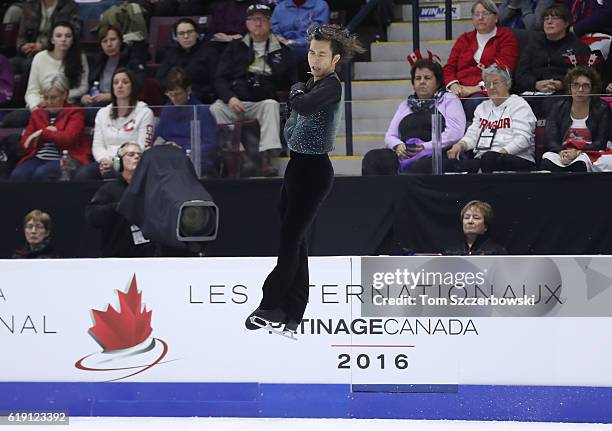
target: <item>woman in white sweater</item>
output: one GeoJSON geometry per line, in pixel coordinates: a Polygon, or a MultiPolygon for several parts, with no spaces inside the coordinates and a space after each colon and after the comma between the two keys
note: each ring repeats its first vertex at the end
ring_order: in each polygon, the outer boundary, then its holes
{"type": "Polygon", "coordinates": [[[44,105],[42,94],[42,84],[46,76],[57,73],[65,75],[68,80],[69,88],[68,101],[73,102],[78,102],[81,96],[87,92],[89,70],[86,57],[81,51],[78,41],[71,24],[67,22],[58,22],[53,25],[48,48],[35,55],[32,64],[25,96],[27,107],[31,110],[44,105]]]}
{"type": "Polygon", "coordinates": [[[76,178],[81,180],[107,178],[115,178],[120,174],[113,169],[113,159],[117,154],[118,149],[123,143],[130,142],[137,143],[143,150],[151,146],[154,134],[154,114],[145,103],[137,100],[138,94],[133,73],[125,68],[118,68],[112,76],[111,103],[100,109],[96,115],[92,151],[95,162],[88,165],[78,172],[76,178]]]}
{"type": "Polygon", "coordinates": [[[527,102],[519,96],[508,94],[511,87],[511,79],[509,71],[503,67],[492,65],[483,71],[482,77],[489,99],[482,103],[476,108],[473,121],[460,141],[452,146],[447,152],[448,159],[445,165],[445,170],[475,172],[480,168],[482,172],[505,171],[527,171],[535,169],[535,162],[534,158],[535,146],[534,137],[536,118],[527,102]],[[463,151],[473,150],[475,158],[462,160],[463,151]]]}

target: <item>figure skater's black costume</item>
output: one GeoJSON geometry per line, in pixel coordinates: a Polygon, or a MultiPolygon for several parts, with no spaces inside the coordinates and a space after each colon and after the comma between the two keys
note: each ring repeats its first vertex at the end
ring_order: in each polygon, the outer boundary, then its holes
{"type": "MultiPolygon", "coordinates": [[[[308,246],[309,229],[321,205],[330,191],[333,183],[334,173],[328,153],[332,150],[341,114],[341,85],[337,73],[332,73],[316,81],[311,78],[306,84],[302,83],[295,84],[292,88],[288,102],[291,112],[284,129],[284,134],[290,150],[290,159],[285,172],[280,201],[281,227],[279,252],[276,265],[263,284],[263,298],[258,309],[252,314],[257,314],[259,310],[275,310],[281,317],[284,323],[292,323],[294,327],[301,322],[308,300],[309,289],[308,246]]],[[[250,325],[247,317],[246,327],[250,329],[259,329],[250,325]]]]}

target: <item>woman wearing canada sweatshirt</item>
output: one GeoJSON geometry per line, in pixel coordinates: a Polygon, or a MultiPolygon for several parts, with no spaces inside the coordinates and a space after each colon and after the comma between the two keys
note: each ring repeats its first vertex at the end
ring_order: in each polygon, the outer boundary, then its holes
{"type": "Polygon", "coordinates": [[[453,171],[461,171],[476,172],[480,168],[482,172],[505,171],[527,171],[535,168],[535,161],[534,156],[535,150],[534,135],[536,118],[527,102],[519,96],[509,94],[511,83],[510,72],[505,68],[493,65],[483,71],[482,76],[488,93],[489,99],[479,105],[475,110],[473,122],[462,139],[447,152],[448,159],[446,169],[453,171]],[[462,153],[473,149],[474,155],[474,160],[462,160],[462,153]]]}
{"type": "Polygon", "coordinates": [[[137,143],[143,150],[151,146],[154,134],[154,115],[146,103],[137,100],[137,93],[135,79],[131,71],[125,68],[119,68],[113,73],[111,95],[112,103],[99,110],[96,116],[92,150],[95,162],[80,170],[77,174],[77,179],[81,180],[107,178],[116,178],[119,174],[114,170],[112,161],[121,145],[127,142],[137,143]]]}

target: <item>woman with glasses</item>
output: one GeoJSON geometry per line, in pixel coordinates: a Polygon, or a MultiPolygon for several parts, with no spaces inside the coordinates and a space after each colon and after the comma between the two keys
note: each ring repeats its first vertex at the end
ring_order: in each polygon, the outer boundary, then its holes
{"type": "Polygon", "coordinates": [[[535,153],[534,135],[536,119],[529,105],[522,97],[510,94],[511,82],[510,72],[505,68],[497,65],[493,65],[482,72],[482,78],[489,95],[489,99],[480,104],[475,110],[473,122],[469,127],[461,140],[447,151],[448,159],[445,164],[445,170],[458,171],[477,172],[479,168],[486,173],[498,171],[528,171],[535,168],[534,152],[535,153]],[[464,155],[465,151],[473,151],[474,159],[469,159],[464,155]]]}
{"type": "Polygon", "coordinates": [[[516,38],[510,29],[497,26],[498,20],[498,8],[492,0],[478,0],[473,3],[471,11],[474,30],[463,34],[458,38],[452,49],[447,63],[444,67],[444,80],[447,89],[462,99],[467,119],[471,121],[475,109],[486,97],[486,93],[480,84],[482,70],[495,63],[505,66],[512,73],[518,61],[518,48],[516,38]]]}
{"type": "Polygon", "coordinates": [[[202,105],[201,101],[192,94],[192,81],[187,72],[178,66],[170,70],[164,83],[166,95],[170,100],[161,110],[159,123],[156,128],[156,138],[153,145],[172,143],[179,145],[183,150],[192,149],[192,142],[200,146],[202,171],[203,176],[218,176],[217,157],[217,125],[208,106],[202,105]],[[195,143],[191,127],[192,121],[197,119],[199,123],[199,142],[195,143]]]}
{"type": "MultiPolygon", "coordinates": [[[[545,9],[542,16],[544,24],[544,32],[535,34],[531,39],[527,47],[522,51],[516,73],[516,91],[520,93],[525,92],[535,92],[539,94],[556,95],[563,93],[563,80],[568,70],[574,66],[587,64],[591,53],[589,48],[578,39],[569,29],[572,23],[570,11],[564,6],[556,4],[545,9]]],[[[548,112],[555,99],[551,98],[529,97],[528,100],[537,116],[548,112]]]]}
{"type": "Polygon", "coordinates": [[[68,79],[63,74],[57,73],[48,75],[43,81],[41,86],[43,107],[37,108],[32,112],[26,129],[21,140],[21,148],[23,153],[16,167],[11,174],[10,179],[16,181],[44,181],[55,180],[60,177],[60,161],[63,151],[67,150],[71,165],[75,167],[89,164],[90,144],[83,132],[84,117],[82,109],[66,102],[69,91],[68,79]]]}
{"type": "Polygon", "coordinates": [[[176,43],[165,48],[163,60],[156,76],[160,82],[164,83],[170,69],[174,67],[182,67],[192,80],[192,89],[194,96],[204,103],[208,104],[216,101],[216,94],[213,85],[218,59],[217,51],[208,44],[201,40],[196,24],[191,18],[181,18],[174,25],[173,37],[176,43]]]}
{"type": "Polygon", "coordinates": [[[25,245],[14,252],[12,258],[19,259],[52,258],[56,257],[51,242],[51,219],[49,214],[36,209],[25,215],[24,222],[24,234],[26,241],[25,245]]]}
{"type": "Polygon", "coordinates": [[[557,172],[570,171],[574,172],[598,170],[609,170],[604,166],[609,154],[604,157],[607,141],[610,137],[610,123],[612,119],[609,106],[598,97],[591,95],[600,93],[601,85],[599,76],[593,68],[577,67],[568,72],[564,80],[571,98],[565,98],[554,104],[547,118],[545,131],[547,152],[544,154],[540,165],[541,169],[557,172]]]}

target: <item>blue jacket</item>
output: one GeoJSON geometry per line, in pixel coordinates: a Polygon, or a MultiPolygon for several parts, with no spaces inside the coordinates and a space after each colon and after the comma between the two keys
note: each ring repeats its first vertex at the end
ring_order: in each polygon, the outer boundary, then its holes
{"type": "Polygon", "coordinates": [[[184,149],[191,148],[191,121],[194,116],[194,108],[197,112],[200,125],[201,155],[203,174],[210,173],[210,170],[214,171],[217,160],[217,126],[208,106],[203,106],[201,102],[192,95],[185,106],[175,106],[170,102],[163,107],[161,111],[159,123],[156,129],[156,137],[160,137],[167,141],[171,141],[175,142],[184,149]]]}
{"type": "Polygon", "coordinates": [[[272,30],[274,34],[282,36],[288,40],[293,40],[299,45],[307,45],[307,30],[312,26],[316,26],[329,23],[329,6],[325,0],[306,0],[304,4],[300,7],[296,6],[293,0],[279,0],[272,15],[272,30]]]}

